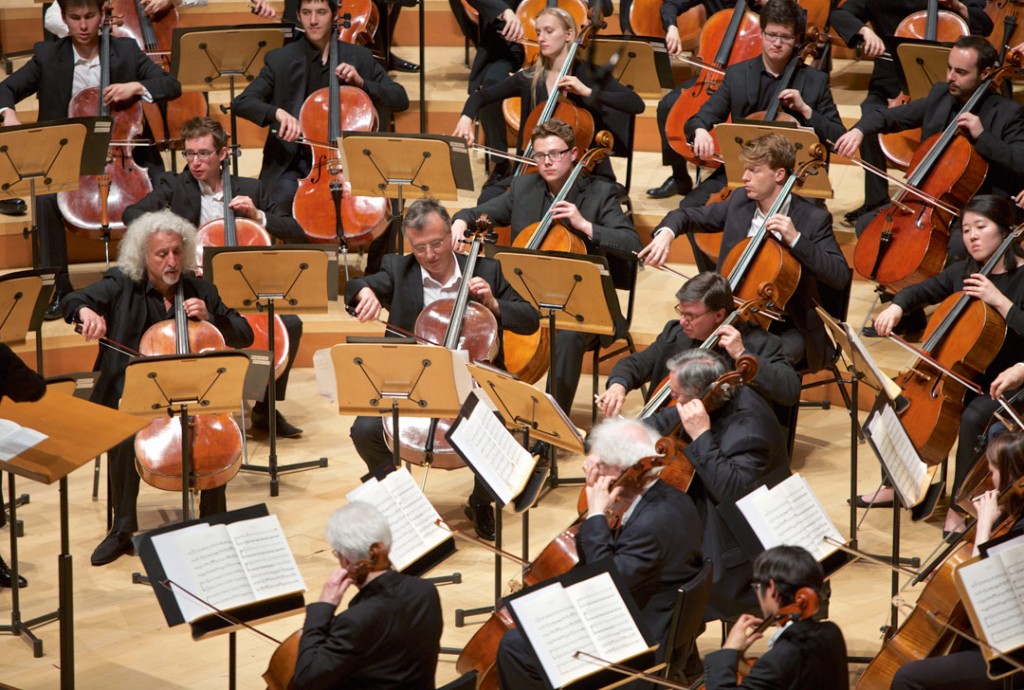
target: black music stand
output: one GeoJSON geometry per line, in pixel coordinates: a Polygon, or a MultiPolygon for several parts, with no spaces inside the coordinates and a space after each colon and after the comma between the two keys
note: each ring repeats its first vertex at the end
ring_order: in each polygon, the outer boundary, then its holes
{"type": "MultiPolygon", "coordinates": [[[[541,325],[549,330],[550,356],[547,391],[553,394],[556,377],[556,342],[558,329],[612,337],[616,327],[610,304],[618,299],[605,257],[502,247],[497,249],[493,257],[501,263],[503,274],[515,290],[535,307],[542,318],[541,325]]],[[[559,483],[580,484],[585,482],[583,477],[560,480],[553,446],[551,446],[551,472],[549,482],[550,488],[557,488],[559,483]]],[[[564,412],[567,417],[571,410],[564,412]]]]}
{"type": "MultiPolygon", "coordinates": [[[[286,38],[292,36],[293,26],[286,24],[278,25],[255,24],[251,25],[190,28],[176,28],[173,32],[170,71],[181,84],[183,92],[206,92],[223,88],[225,77],[232,103],[236,95],[236,78],[241,77],[248,83],[254,80],[264,63],[266,53],[284,45],[286,38]]],[[[222,112],[230,112],[232,163],[232,173],[238,176],[238,157],[237,116],[232,108],[221,105],[222,112]]]]}
{"type": "Polygon", "coordinates": [[[410,187],[421,192],[421,196],[431,196],[441,201],[458,201],[458,190],[473,191],[474,187],[467,143],[462,139],[454,136],[352,132],[344,134],[342,144],[347,169],[346,180],[350,182],[352,195],[382,197],[398,200],[397,208],[393,208],[392,223],[397,239],[396,252],[404,254],[404,242],[400,231],[405,205],[405,188],[410,187]]]}
{"type": "MultiPolygon", "coordinates": [[[[38,658],[43,655],[42,641],[32,634],[31,628],[53,620],[60,620],[60,673],[62,690],[74,688],[73,578],[69,528],[67,475],[145,426],[145,421],[112,409],[54,391],[48,391],[42,399],[33,403],[16,403],[6,398],[0,405],[0,417],[47,434],[46,439],[0,465],[7,472],[11,493],[15,490],[15,474],[49,485],[59,481],[61,546],[58,563],[59,602],[57,611],[26,621],[21,620],[19,587],[12,588],[11,626],[0,626],[0,633],[20,635],[33,649],[33,655],[38,658]]],[[[14,581],[18,578],[17,538],[11,530],[11,568],[14,581]]],[[[16,518],[16,509],[12,504],[12,517],[16,518]]]]}
{"type": "MultiPolygon", "coordinates": [[[[204,247],[204,262],[207,278],[216,284],[224,303],[243,312],[266,312],[268,316],[268,339],[270,346],[271,363],[275,361],[274,340],[275,304],[282,300],[285,313],[325,313],[327,308],[328,255],[320,250],[300,245],[284,245],[270,249],[262,247],[204,247]]],[[[276,418],[276,384],[273,365],[268,372],[269,457],[267,466],[244,464],[243,470],[268,473],[270,477],[270,496],[278,496],[280,472],[327,467],[327,458],[279,466],[277,457],[276,418]]]]}

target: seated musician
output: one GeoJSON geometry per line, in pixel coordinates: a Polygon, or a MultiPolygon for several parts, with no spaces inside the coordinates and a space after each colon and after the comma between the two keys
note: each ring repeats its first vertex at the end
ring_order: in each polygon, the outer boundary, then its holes
{"type": "MultiPolygon", "coordinates": [[[[124,219],[127,224],[145,213],[166,208],[197,226],[223,218],[223,195],[221,166],[228,156],[227,135],[221,124],[207,117],[197,117],[185,122],[181,132],[187,168],[176,176],[162,176],[151,193],[125,210],[124,219]]],[[[275,208],[268,193],[258,180],[232,176],[231,183],[234,196],[230,204],[236,216],[250,219],[265,227],[270,234],[286,242],[306,242],[305,234],[291,215],[291,208],[275,208]]],[[[282,315],[282,320],[287,330],[290,346],[286,368],[276,383],[277,400],[284,400],[289,375],[295,359],[302,333],[302,320],[296,315],[282,315]]],[[[266,431],[270,428],[266,399],[255,403],[252,415],[253,428],[266,431]]],[[[279,437],[294,438],[303,430],[291,424],[277,410],[276,432],[279,437]]]]}
{"type": "MultiPolygon", "coordinates": [[[[208,0],[139,0],[140,9],[149,17],[159,17],[164,13],[172,9],[181,9],[191,7],[200,7],[208,5],[208,0]]],[[[69,29],[64,20],[58,3],[54,2],[46,10],[44,14],[44,28],[60,39],[69,35],[69,29]]]]}
{"type": "MultiPolygon", "coordinates": [[[[900,23],[914,13],[928,10],[928,0],[901,0],[897,2],[883,2],[876,0],[845,0],[834,5],[829,17],[830,28],[851,48],[855,48],[865,57],[874,58],[871,77],[867,87],[867,94],[861,105],[862,121],[875,111],[885,111],[890,108],[889,101],[900,95],[902,87],[897,61],[897,47],[895,36],[900,23]]],[[[941,7],[954,13],[966,22],[972,36],[988,36],[993,30],[993,21],[985,11],[986,2],[982,0],[952,0],[941,7]]],[[[889,202],[888,180],[865,172],[865,193],[863,205],[844,215],[846,223],[853,226],[865,214],[877,209],[889,202]]],[[[877,135],[866,136],[860,146],[860,157],[866,162],[885,171],[887,162],[877,135]]]]}
{"type": "MultiPolygon", "coordinates": [[[[979,272],[982,266],[991,259],[1014,225],[1014,208],[1009,200],[990,195],[974,197],[964,208],[962,214],[962,236],[971,258],[951,264],[939,274],[898,292],[890,305],[875,318],[875,328],[882,337],[892,333],[905,313],[930,304],[935,304],[960,291],[989,305],[1004,319],[1007,327],[1003,344],[977,383],[985,390],[989,390],[997,375],[1018,361],[1024,348],[1024,263],[1024,252],[1015,243],[987,277],[979,272]]],[[[994,399],[968,391],[965,398],[966,406],[961,417],[951,495],[955,495],[961,483],[977,457],[975,446],[998,405],[994,399]]],[[[859,497],[858,505],[890,505],[893,498],[892,488],[885,488],[873,495],[859,497]]],[[[947,514],[944,528],[946,532],[963,530],[963,522],[952,509],[947,514]]],[[[915,414],[912,402],[905,415],[915,414]]]]}
{"type": "MultiPolygon", "coordinates": [[[[977,152],[988,165],[988,172],[978,193],[1011,197],[1021,190],[1020,180],[1024,173],[1024,107],[990,89],[970,113],[958,113],[991,73],[998,59],[998,53],[987,40],[978,36],[965,36],[958,39],[949,54],[945,81],[934,84],[926,97],[895,108],[871,110],[836,142],[836,152],[845,156],[853,155],[866,140],[880,133],[889,133],[921,128],[921,141],[941,132],[956,118],[961,134],[968,138],[977,152]]],[[[959,232],[950,232],[949,261],[964,259],[965,253],[959,232]]],[[[876,210],[864,213],[855,223],[858,237],[880,211],[876,210]]]]}
{"type": "MultiPolygon", "coordinates": [[[[174,318],[174,297],[180,281],[184,294],[184,307],[188,319],[211,322],[222,333],[228,347],[247,347],[253,342],[253,333],[248,323],[237,311],[224,306],[214,284],[193,275],[196,264],[195,227],[170,211],[159,211],[138,217],[128,228],[120,244],[117,267],[107,271],[99,282],[69,294],[63,305],[66,321],[79,323],[87,341],[107,337],[112,341],[137,351],[145,330],[157,322],[174,318]]],[[[132,551],[131,536],[137,528],[137,499],[140,477],[134,465],[134,440],[133,436],[107,452],[114,525],[90,557],[92,565],[105,565],[132,551]]],[[[114,408],[118,406],[124,383],[124,373],[130,358],[126,354],[101,346],[93,369],[102,372],[91,401],[114,408]]],[[[201,493],[200,514],[206,516],[226,510],[225,486],[201,493]]]]}
{"type": "MultiPolygon", "coordinates": [[[[781,77],[806,32],[805,11],[793,0],[768,0],[760,11],[762,55],[729,67],[721,84],[695,115],[684,124],[686,140],[692,142],[694,152],[703,159],[710,160],[715,148],[711,133],[715,126],[726,121],[731,116],[734,121],[765,110],[775,101],[781,101],[781,111],[794,117],[800,125],[811,127],[822,142],[838,138],[845,130],[833,99],[827,73],[802,65],[794,76],[791,88],[779,90],[781,77]]],[[[726,185],[725,168],[720,166],[680,203],[681,208],[704,206],[711,195],[721,190],[726,185]]],[[[690,237],[700,270],[712,270],[710,263],[690,237]]],[[[677,163],[673,168],[673,176],[680,180],[689,177],[684,164],[677,163]]]]}
{"type": "MultiPolygon", "coordinates": [[[[1024,528],[1024,504],[1018,494],[1009,494],[1001,507],[999,497],[1024,475],[1024,433],[1017,431],[991,438],[985,455],[994,489],[982,493],[973,499],[978,514],[972,556],[980,556],[980,547],[996,535],[996,528],[1003,519],[1009,518],[1012,523],[1006,533],[1018,532],[1024,528]]],[[[899,668],[894,675],[891,686],[892,690],[996,690],[1019,687],[1019,676],[1011,683],[1003,683],[1009,679],[993,680],[988,677],[985,658],[977,646],[964,641],[957,652],[910,662],[899,668]]]]}
{"type": "Polygon", "coordinates": [[[706,350],[685,350],[670,361],[672,391],[678,403],[644,420],[662,435],[670,433],[681,424],[680,436],[690,441],[684,451],[696,470],[697,478],[689,489],[703,524],[705,554],[713,563],[714,576],[710,602],[704,616],[705,620],[730,620],[743,613],[757,611],[757,601],[749,586],[752,578],[752,564],[716,507],[723,502],[737,500],[760,486],[769,472],[788,465],[783,431],[774,413],[761,396],[744,387],[737,388],[723,406],[709,412],[701,399],[716,380],[728,371],[724,358],[717,353],[706,350]]]}
{"type": "MultiPolygon", "coordinates": [[[[380,272],[348,281],[346,288],[346,304],[360,322],[377,320],[383,307],[388,308],[388,325],[397,327],[392,333],[399,335],[413,331],[417,317],[422,309],[438,299],[454,297],[459,291],[467,256],[455,254],[452,246],[451,221],[446,209],[431,197],[416,201],[408,207],[403,224],[403,235],[411,250],[409,255],[385,255],[380,272]]],[[[539,326],[539,319],[534,308],[517,293],[503,277],[499,262],[480,256],[470,283],[470,297],[492,311],[498,323],[498,341],[504,329],[521,334],[534,333],[539,326]]],[[[392,463],[393,455],[384,440],[381,417],[357,417],[352,427],[351,436],[357,452],[370,469],[392,463]]],[[[478,479],[466,508],[467,517],[474,521],[476,532],[481,538],[493,540],[495,528],[491,498],[478,479]]],[[[501,366],[501,352],[494,365],[501,366]]]]}
{"type": "MultiPolygon", "coordinates": [[[[571,46],[577,36],[574,20],[568,12],[558,7],[547,7],[538,14],[535,21],[539,45],[539,58],[534,66],[517,72],[498,83],[473,93],[466,103],[453,134],[474,143],[473,120],[482,107],[512,97],[520,97],[521,112],[518,150],[524,149],[522,139],[531,132],[522,131],[529,115],[534,108],[545,104],[552,94],[565,95],[572,104],[590,111],[594,118],[594,131],[608,130],[614,135],[616,152],[627,153],[632,145],[629,135],[629,116],[643,113],[645,106],[642,98],[610,75],[599,83],[592,73],[579,61],[572,66],[566,76],[558,80],[571,46]],[[587,103],[595,100],[597,107],[587,107],[587,103]]],[[[480,199],[481,203],[502,193],[511,182],[507,179],[494,181],[483,190],[480,199]]],[[[609,162],[605,160],[596,167],[595,174],[614,181],[615,177],[609,162]]]]}
{"type": "MultiPolygon", "coordinates": [[[[298,18],[305,40],[297,40],[267,53],[261,72],[231,104],[237,115],[262,127],[273,127],[265,142],[259,179],[271,193],[271,199],[278,208],[291,208],[300,180],[310,174],[312,162],[310,148],[299,144],[296,140],[304,134],[298,117],[306,98],[316,90],[328,87],[329,77],[328,57],[333,18],[338,11],[338,0],[299,0],[298,18]]],[[[366,92],[377,109],[380,124],[389,122],[391,112],[407,110],[409,103],[404,87],[392,80],[367,48],[339,41],[337,74],[341,84],[357,87],[366,92]]],[[[373,254],[383,252],[387,239],[378,238],[377,246],[370,249],[373,254]]]]}
{"type": "Polygon", "coordinates": [[[764,225],[774,238],[787,248],[801,265],[801,276],[795,293],[786,306],[786,314],[792,319],[792,325],[773,323],[769,330],[782,338],[786,354],[795,367],[816,371],[829,362],[833,350],[824,325],[814,309],[821,303],[831,314],[842,314],[846,308],[843,299],[852,279],[852,273],[839,247],[832,230],[832,216],[828,211],[793,193],[783,204],[779,213],[767,219],[765,214],[775,202],[795,164],[795,152],[792,144],[781,135],[769,134],[744,143],[740,158],[744,168],[744,188],[735,190],[728,200],[706,206],[681,208],[669,213],[655,231],[652,241],[639,255],[652,265],[661,265],[667,258],[671,241],[685,231],[704,232],[724,231],[718,265],[720,270],[733,247],[764,225]]]}
{"type": "MultiPolygon", "coordinates": [[[[625,488],[612,488],[613,482],[628,468],[641,459],[658,455],[654,447],[659,435],[636,420],[608,419],[595,426],[589,438],[591,452],[584,462],[588,511],[575,539],[581,565],[611,558],[640,610],[640,618],[654,639],[663,647],[672,617],[677,590],[698,575],[703,565],[699,519],[692,500],[685,494],[654,476],[644,483],[630,505],[618,530],[610,529],[605,511],[625,488]]],[[[502,637],[497,658],[500,687],[504,690],[520,690],[544,687],[540,663],[519,631],[513,628],[502,637]]],[[[664,650],[658,648],[659,662],[664,650]]]]}
{"type": "MultiPolygon", "coordinates": [[[[22,124],[15,110],[17,104],[32,95],[38,96],[38,122],[67,119],[72,99],[84,89],[100,86],[100,29],[103,19],[102,0],[58,0],[64,20],[73,29],[70,35],[56,42],[40,42],[35,45],[32,59],[0,84],[0,118],[4,127],[22,124]]],[[[139,98],[149,102],[175,99],[181,94],[180,84],[143,53],[133,39],[111,37],[110,85],[104,93],[106,104],[126,104],[139,98]]],[[[73,289],[68,273],[67,244],[63,219],[54,193],[37,197],[38,226],[41,266],[58,268],[54,297],[45,314],[47,321],[61,318],[61,300],[73,289]]],[[[146,147],[136,147],[136,160],[146,147]]]]}
{"type": "Polygon", "coordinates": [[[678,318],[668,322],[653,343],[643,350],[620,359],[613,367],[608,377],[605,391],[597,400],[603,415],[611,417],[620,414],[627,393],[647,382],[652,384],[651,392],[668,374],[667,362],[670,358],[685,350],[698,348],[715,333],[719,336],[716,348],[723,350],[733,361],[746,352],[757,356],[760,366],[756,377],[749,385],[760,393],[770,402],[781,407],[790,407],[799,401],[800,379],[783,352],[781,339],[761,328],[755,320],[740,320],[736,325],[723,323],[736,309],[728,282],[720,273],[700,273],[686,282],[676,293],[678,318]]]}
{"type": "Polygon", "coordinates": [[[371,688],[418,689],[433,690],[443,624],[440,599],[434,585],[422,579],[391,570],[388,557],[393,537],[386,518],[372,504],[353,501],[334,512],[328,521],[326,536],[339,566],[325,582],[319,601],[307,605],[293,681],[294,687],[312,690],[371,688]],[[346,610],[334,615],[348,588],[354,585],[358,591],[346,610]]]}
{"type": "MultiPolygon", "coordinates": [[[[751,644],[765,635],[767,631],[748,635],[748,631],[762,623],[763,618],[743,613],[733,626],[721,649],[708,654],[705,659],[706,674],[704,687],[708,690],[723,690],[731,688],[772,688],[778,690],[801,690],[807,688],[818,690],[848,690],[849,684],[845,642],[840,628],[831,621],[818,621],[810,617],[794,621],[784,620],[769,639],[767,652],[758,658],[741,680],[737,682],[737,668],[751,644]]],[[[785,607],[794,604],[796,591],[807,587],[821,598],[824,579],[822,567],[804,548],[797,546],[777,546],[763,552],[755,559],[753,567],[753,586],[764,618],[774,617],[785,607]]]]}
{"type": "MultiPolygon", "coordinates": [[[[541,220],[548,211],[575,235],[581,238],[590,254],[597,253],[608,258],[613,280],[618,288],[628,288],[631,254],[642,247],[632,222],[623,213],[612,183],[597,176],[581,176],[564,200],[552,205],[555,196],[559,194],[572,172],[580,154],[576,146],[572,128],[557,119],[537,126],[531,135],[538,172],[515,177],[509,191],[474,208],[457,212],[452,223],[453,238],[460,240],[468,226],[485,213],[495,225],[510,225],[513,240],[529,226],[541,220]]],[[[568,331],[558,331],[555,349],[556,380],[554,397],[564,411],[570,412],[581,372],[584,353],[596,343],[598,336],[568,331]]]]}

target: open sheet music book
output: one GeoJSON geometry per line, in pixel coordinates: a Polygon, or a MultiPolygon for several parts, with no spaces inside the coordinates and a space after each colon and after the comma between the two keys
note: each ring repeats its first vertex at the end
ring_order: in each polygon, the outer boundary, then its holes
{"type": "MultiPolygon", "coordinates": [[[[987,557],[975,559],[957,567],[954,572],[956,586],[966,607],[975,631],[991,646],[1005,654],[1024,647],[1024,544],[1018,539],[1012,547],[989,550],[987,557]]],[[[982,647],[986,659],[996,656],[992,651],[982,647]]]]}
{"type": "MultiPolygon", "coordinates": [[[[223,524],[199,523],[153,536],[152,543],[168,579],[202,598],[217,608],[225,610],[305,591],[304,581],[276,516],[269,516],[223,524]]],[[[183,618],[188,622],[216,614],[177,587],[171,587],[183,618]]]]}
{"type": "Polygon", "coordinates": [[[825,536],[844,543],[844,539],[803,477],[798,474],[794,474],[771,488],[762,485],[735,503],[765,549],[780,545],[793,545],[804,548],[820,562],[836,551],[837,547],[825,543],[825,536]]]}
{"type": "MultiPolygon", "coordinates": [[[[613,577],[608,560],[602,568],[595,568],[594,574],[572,581],[563,576],[526,590],[509,598],[508,604],[516,623],[535,651],[550,685],[559,688],[602,669],[591,660],[574,658],[577,651],[585,652],[613,663],[620,662],[653,649],[646,641],[635,620],[635,605],[624,600],[623,592],[629,592],[613,577]]],[[[588,570],[583,568],[573,573],[578,576],[588,570]]]]}
{"type": "Polygon", "coordinates": [[[865,424],[865,430],[870,438],[872,446],[887,470],[890,477],[903,505],[907,507],[915,506],[923,501],[927,493],[933,474],[922,460],[894,409],[889,405],[883,405],[878,409],[873,410],[865,424]]]}
{"type": "Polygon", "coordinates": [[[453,536],[450,531],[437,525],[440,516],[415,482],[407,470],[401,468],[388,473],[382,481],[373,477],[346,495],[348,499],[373,504],[386,517],[392,534],[392,543],[389,556],[392,564],[396,570],[401,571],[453,536]]]}
{"type": "Polygon", "coordinates": [[[492,490],[501,504],[506,505],[513,501],[524,489],[532,476],[536,463],[531,454],[518,443],[513,435],[478,396],[471,411],[465,416],[466,405],[453,425],[448,438],[459,453],[492,490]]]}
{"type": "Polygon", "coordinates": [[[0,419],[0,461],[8,461],[42,442],[47,439],[47,435],[28,427],[23,426],[9,419],[0,419]]]}

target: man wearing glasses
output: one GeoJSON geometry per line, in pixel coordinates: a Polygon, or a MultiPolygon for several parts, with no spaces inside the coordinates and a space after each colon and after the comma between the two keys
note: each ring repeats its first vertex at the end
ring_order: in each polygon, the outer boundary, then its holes
{"type": "MultiPolygon", "coordinates": [[[[461,285],[467,256],[454,254],[449,213],[438,201],[428,197],[410,204],[404,218],[402,232],[411,253],[403,255],[391,254],[383,256],[381,271],[348,281],[345,297],[348,310],[361,322],[377,320],[383,307],[388,309],[388,325],[396,327],[393,334],[399,336],[412,332],[420,312],[436,300],[455,297],[461,285]]],[[[498,325],[498,339],[500,344],[503,328],[526,336],[539,328],[539,318],[533,307],[520,296],[502,276],[500,263],[480,256],[469,284],[470,297],[493,313],[498,325]]],[[[393,462],[393,455],[384,440],[381,417],[357,417],[352,427],[351,436],[357,452],[371,470],[393,462]]],[[[495,540],[495,528],[491,498],[478,480],[466,508],[467,516],[474,521],[477,534],[484,539],[495,540]]],[[[494,365],[501,366],[503,353],[499,352],[494,365]]]]}
{"type": "MultiPolygon", "coordinates": [[[[187,168],[177,175],[164,175],[156,184],[154,190],[124,211],[124,222],[128,224],[145,213],[166,209],[198,226],[224,217],[222,165],[229,154],[226,133],[221,124],[207,117],[195,117],[183,124],[181,135],[184,145],[183,155],[187,162],[187,168]]],[[[256,179],[232,176],[230,206],[236,217],[250,219],[262,225],[272,236],[287,242],[306,242],[303,230],[290,214],[290,209],[280,209],[274,205],[263,184],[256,179]]],[[[285,370],[276,382],[277,400],[284,400],[289,375],[297,353],[302,332],[302,320],[296,315],[282,315],[291,349],[285,370]]],[[[269,432],[269,409],[265,398],[254,405],[252,416],[253,429],[269,432]]],[[[290,423],[277,410],[276,431],[278,437],[293,438],[302,434],[302,429],[290,423]]]]}
{"type": "MultiPolygon", "coordinates": [[[[621,289],[630,289],[632,253],[641,250],[641,242],[633,224],[623,213],[614,184],[597,176],[579,176],[563,201],[553,203],[573,171],[579,155],[572,128],[560,120],[552,120],[536,127],[531,136],[537,172],[516,177],[507,192],[476,207],[456,212],[452,226],[453,241],[460,241],[468,227],[485,213],[496,226],[510,225],[513,239],[531,225],[540,221],[550,208],[554,219],[583,241],[588,253],[605,256],[608,260],[614,285],[621,289]]],[[[581,371],[583,355],[596,341],[597,336],[560,330],[556,337],[556,381],[554,397],[563,410],[570,413],[581,371]]]]}

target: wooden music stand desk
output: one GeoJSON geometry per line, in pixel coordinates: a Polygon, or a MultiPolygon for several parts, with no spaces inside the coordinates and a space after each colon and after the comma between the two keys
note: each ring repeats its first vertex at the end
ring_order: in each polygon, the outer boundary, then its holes
{"type": "Polygon", "coordinates": [[[945,46],[912,42],[898,44],[897,54],[905,79],[908,94],[911,100],[921,99],[926,97],[934,84],[945,80],[948,57],[951,50],[950,46],[945,46]]]}

